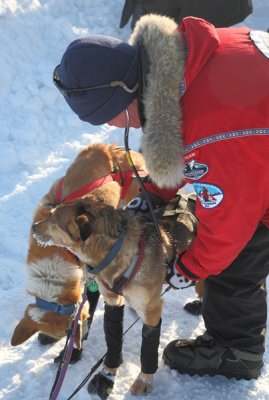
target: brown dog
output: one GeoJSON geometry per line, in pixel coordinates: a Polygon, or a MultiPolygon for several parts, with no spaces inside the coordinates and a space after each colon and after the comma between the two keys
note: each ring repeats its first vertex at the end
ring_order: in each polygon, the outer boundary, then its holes
{"type": "MultiPolygon", "coordinates": [[[[24,316],[15,329],[11,341],[12,346],[20,345],[38,331],[53,337],[58,338],[65,336],[71,317],[76,305],[80,303],[85,279],[85,266],[78,258],[63,248],[53,246],[49,247],[40,246],[33,238],[33,232],[31,228],[29,248],[27,259],[28,271],[27,292],[37,298],[37,304],[29,304],[25,311],[24,316]],[[63,305],[63,307],[57,309],[57,305],[63,305]]],[[[133,174],[127,160],[124,149],[111,145],[95,144],[88,146],[82,150],[67,171],[63,181],[58,181],[54,183],[49,191],[42,200],[35,213],[33,222],[49,218],[51,208],[56,201],[63,201],[76,197],[86,196],[90,193],[94,193],[96,198],[106,204],[116,207],[129,202],[138,192],[138,182],[133,178],[133,174]]],[[[141,153],[131,152],[132,158],[137,170],[144,170],[144,161],[141,153]]],[[[79,329],[75,338],[75,346],[80,350],[83,331],[79,329]]],[[[88,313],[85,307],[81,317],[82,321],[86,321],[88,313]]]]}
{"type": "MultiPolygon", "coordinates": [[[[160,220],[161,241],[153,224],[125,210],[115,209],[104,204],[93,194],[84,199],[75,201],[68,204],[63,204],[51,211],[51,216],[46,220],[36,223],[33,228],[36,234],[36,238],[44,244],[52,244],[67,247],[84,263],[91,266],[91,273],[96,276],[98,282],[105,301],[105,314],[104,318],[105,334],[108,348],[106,358],[104,362],[106,372],[115,374],[121,360],[123,304],[125,299],[137,313],[143,322],[141,357],[141,371],[131,388],[133,394],[144,394],[150,391],[154,374],[157,368],[159,338],[161,322],[162,304],[161,293],[166,274],[166,266],[172,259],[176,252],[184,251],[190,244],[195,234],[196,226],[196,221],[189,211],[180,213],[176,221],[168,218],[160,220]]],[[[103,376],[100,372],[91,382],[88,390],[92,392],[97,391],[102,383],[103,376]]]]}

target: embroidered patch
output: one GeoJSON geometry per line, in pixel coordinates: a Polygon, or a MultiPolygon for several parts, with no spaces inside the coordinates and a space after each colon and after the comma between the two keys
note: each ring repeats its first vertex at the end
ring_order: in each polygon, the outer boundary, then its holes
{"type": "Polygon", "coordinates": [[[208,171],[208,166],[205,164],[200,163],[196,162],[194,159],[185,164],[184,171],[184,177],[192,180],[197,180],[204,176],[208,171]]]}
{"type": "Polygon", "coordinates": [[[251,31],[250,33],[250,37],[251,39],[259,50],[268,58],[269,58],[269,34],[268,32],[260,31],[256,30],[258,31],[251,31]]]}
{"type": "Polygon", "coordinates": [[[216,185],[204,183],[193,183],[193,185],[194,189],[197,194],[199,201],[200,199],[201,205],[205,208],[213,208],[220,204],[223,199],[224,195],[222,190],[218,187],[216,185]]]}

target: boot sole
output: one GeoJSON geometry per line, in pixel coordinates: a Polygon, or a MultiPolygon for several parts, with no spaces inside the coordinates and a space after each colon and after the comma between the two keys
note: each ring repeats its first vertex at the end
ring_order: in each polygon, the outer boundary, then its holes
{"type": "Polygon", "coordinates": [[[227,372],[214,369],[201,369],[198,371],[195,369],[191,369],[180,370],[174,363],[170,361],[164,352],[162,359],[163,358],[165,365],[169,366],[172,369],[174,369],[181,374],[186,374],[192,376],[196,375],[200,376],[209,375],[210,377],[219,376],[223,376],[229,379],[235,378],[237,380],[243,380],[241,379],[248,380],[257,379],[260,375],[261,371],[253,371],[249,373],[246,373],[246,371],[242,371],[241,373],[237,371],[236,373],[231,372],[227,372]]]}

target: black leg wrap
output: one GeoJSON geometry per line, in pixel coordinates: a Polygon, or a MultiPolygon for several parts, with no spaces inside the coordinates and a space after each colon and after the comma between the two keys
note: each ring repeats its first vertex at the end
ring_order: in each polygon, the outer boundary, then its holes
{"type": "Polygon", "coordinates": [[[107,347],[107,353],[106,357],[104,361],[105,366],[109,368],[115,368],[119,367],[122,362],[122,354],[123,332],[123,324],[124,306],[119,307],[115,306],[110,306],[105,303],[104,324],[104,328],[105,336],[107,347]]]}
{"type": "Polygon", "coordinates": [[[158,368],[158,351],[160,334],[161,328],[161,324],[162,320],[160,319],[158,326],[152,327],[143,324],[142,336],[141,357],[141,371],[147,374],[151,374],[155,373],[158,368]]]}
{"type": "Polygon", "coordinates": [[[83,340],[87,340],[90,328],[93,321],[94,314],[97,306],[100,295],[100,292],[98,291],[94,292],[90,292],[88,289],[87,293],[87,297],[89,304],[89,317],[87,321],[87,329],[84,330],[86,331],[84,335],[83,340]]]}

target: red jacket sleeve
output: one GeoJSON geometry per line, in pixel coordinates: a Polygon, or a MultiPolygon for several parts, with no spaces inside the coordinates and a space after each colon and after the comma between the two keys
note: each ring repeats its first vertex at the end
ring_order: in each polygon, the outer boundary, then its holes
{"type": "Polygon", "coordinates": [[[234,146],[235,142],[231,140],[214,145],[210,144],[201,150],[198,161],[208,165],[208,173],[198,182],[192,182],[197,195],[196,215],[198,220],[197,236],[188,250],[180,256],[177,267],[180,273],[190,279],[204,279],[210,275],[218,275],[232,263],[246,245],[253,235],[267,208],[267,202],[265,198],[266,176],[265,172],[259,174],[259,180],[257,177],[260,166],[262,162],[256,159],[251,160],[245,156],[250,153],[250,149],[254,149],[255,157],[260,157],[255,148],[255,142],[251,145],[244,140],[238,146],[234,146]],[[247,145],[247,149],[242,148],[247,145]]]}

